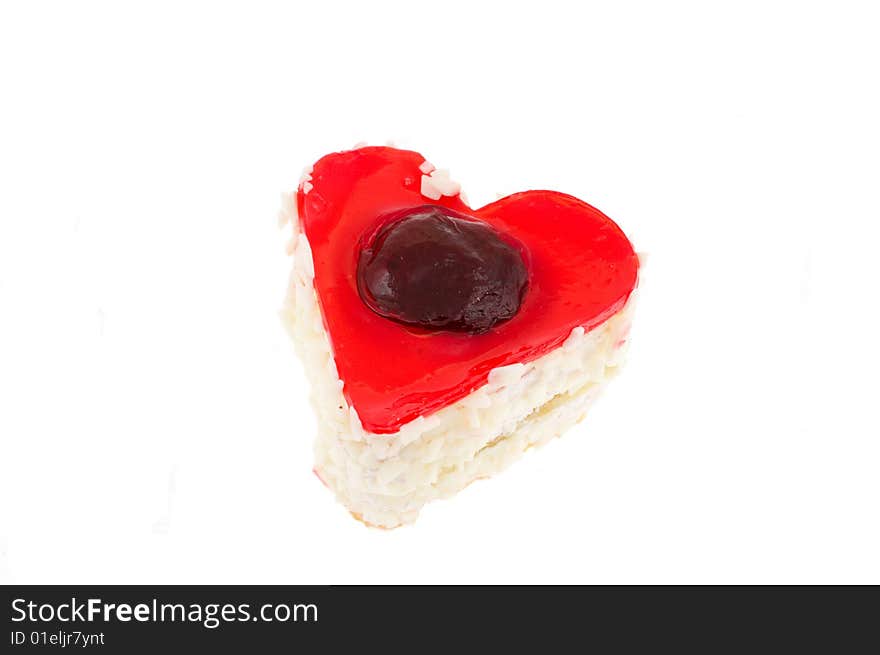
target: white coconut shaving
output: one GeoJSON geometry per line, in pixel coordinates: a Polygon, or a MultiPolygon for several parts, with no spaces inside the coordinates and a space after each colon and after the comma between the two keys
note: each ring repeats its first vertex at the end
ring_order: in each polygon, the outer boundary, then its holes
{"type": "Polygon", "coordinates": [[[277,220],[279,229],[283,229],[288,224],[298,222],[298,217],[296,203],[296,193],[283,192],[281,195],[281,207],[278,213],[277,220]]]}
{"type": "Polygon", "coordinates": [[[307,166],[303,171],[298,184],[298,188],[302,189],[303,193],[306,194],[314,187],[311,182],[313,178],[312,179],[313,166],[307,166]]]}
{"type": "Polygon", "coordinates": [[[422,175],[420,191],[422,195],[433,200],[437,200],[444,196],[454,196],[460,193],[461,189],[461,184],[450,179],[448,170],[442,169],[436,169],[431,171],[429,175],[422,175]]]}

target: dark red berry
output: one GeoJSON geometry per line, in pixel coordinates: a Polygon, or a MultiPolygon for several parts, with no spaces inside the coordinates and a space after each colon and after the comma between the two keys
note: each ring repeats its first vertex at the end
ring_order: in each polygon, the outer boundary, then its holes
{"type": "Polygon", "coordinates": [[[389,219],[360,253],[358,265],[358,290],[365,304],[381,316],[403,323],[428,329],[458,331],[477,334],[513,317],[518,311],[527,287],[528,274],[519,245],[503,237],[488,224],[439,206],[426,205],[412,209],[389,219]]]}

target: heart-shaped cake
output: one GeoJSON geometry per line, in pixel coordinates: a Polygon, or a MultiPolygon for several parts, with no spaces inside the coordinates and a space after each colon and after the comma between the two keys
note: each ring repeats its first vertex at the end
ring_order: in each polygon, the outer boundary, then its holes
{"type": "Polygon", "coordinates": [[[628,239],[613,221],[593,207],[569,195],[551,191],[524,191],[472,210],[455,182],[415,152],[386,147],[364,147],[323,156],[304,176],[295,194],[286,195],[281,220],[294,226],[290,247],[295,263],[283,316],[306,366],[319,425],[315,471],[356,517],[373,526],[392,527],[414,520],[425,502],[453,494],[475,479],[498,472],[529,447],[545,442],[582,418],[590,401],[620,364],[630,322],[631,296],[637,284],[639,261],[628,239]]]}

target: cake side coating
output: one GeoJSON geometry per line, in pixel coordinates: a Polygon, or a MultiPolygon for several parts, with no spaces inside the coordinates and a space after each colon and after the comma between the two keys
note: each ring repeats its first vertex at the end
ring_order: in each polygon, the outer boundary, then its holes
{"type": "Polygon", "coordinates": [[[430,415],[407,422],[395,433],[378,435],[365,431],[355,409],[346,402],[314,286],[314,270],[309,242],[299,229],[293,196],[284,197],[281,220],[293,224],[294,233],[289,246],[294,262],[281,319],[293,338],[311,386],[311,400],[317,416],[318,434],[315,445],[315,472],[352,513],[369,525],[390,528],[414,521],[423,506],[434,499],[450,497],[475,480],[501,472],[530,447],[542,445],[582,419],[592,401],[622,365],[634,301],[632,295],[624,307],[589,332],[576,327],[560,347],[532,361],[495,368],[489,374],[487,383],[463,398],[430,415]]]}

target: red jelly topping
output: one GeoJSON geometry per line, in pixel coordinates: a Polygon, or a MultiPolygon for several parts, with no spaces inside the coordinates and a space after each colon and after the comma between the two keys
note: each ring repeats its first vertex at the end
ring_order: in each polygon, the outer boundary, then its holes
{"type": "Polygon", "coordinates": [[[576,326],[592,329],[618,311],[625,303],[637,282],[638,260],[628,239],[613,221],[593,207],[573,197],[553,191],[530,191],[514,194],[473,211],[456,196],[430,201],[420,194],[422,156],[415,152],[383,147],[368,147],[324,156],[313,167],[310,192],[297,194],[298,211],[313,252],[316,288],[346,398],[356,410],[366,431],[381,434],[394,433],[405,423],[438,410],[466,396],[486,382],[491,368],[532,360],[559,346],[576,326]],[[515,315],[479,334],[446,330],[430,331],[381,316],[366,305],[358,291],[358,263],[362,248],[392,219],[428,203],[486,223],[512,243],[523,244],[529,286],[515,315]]]}

